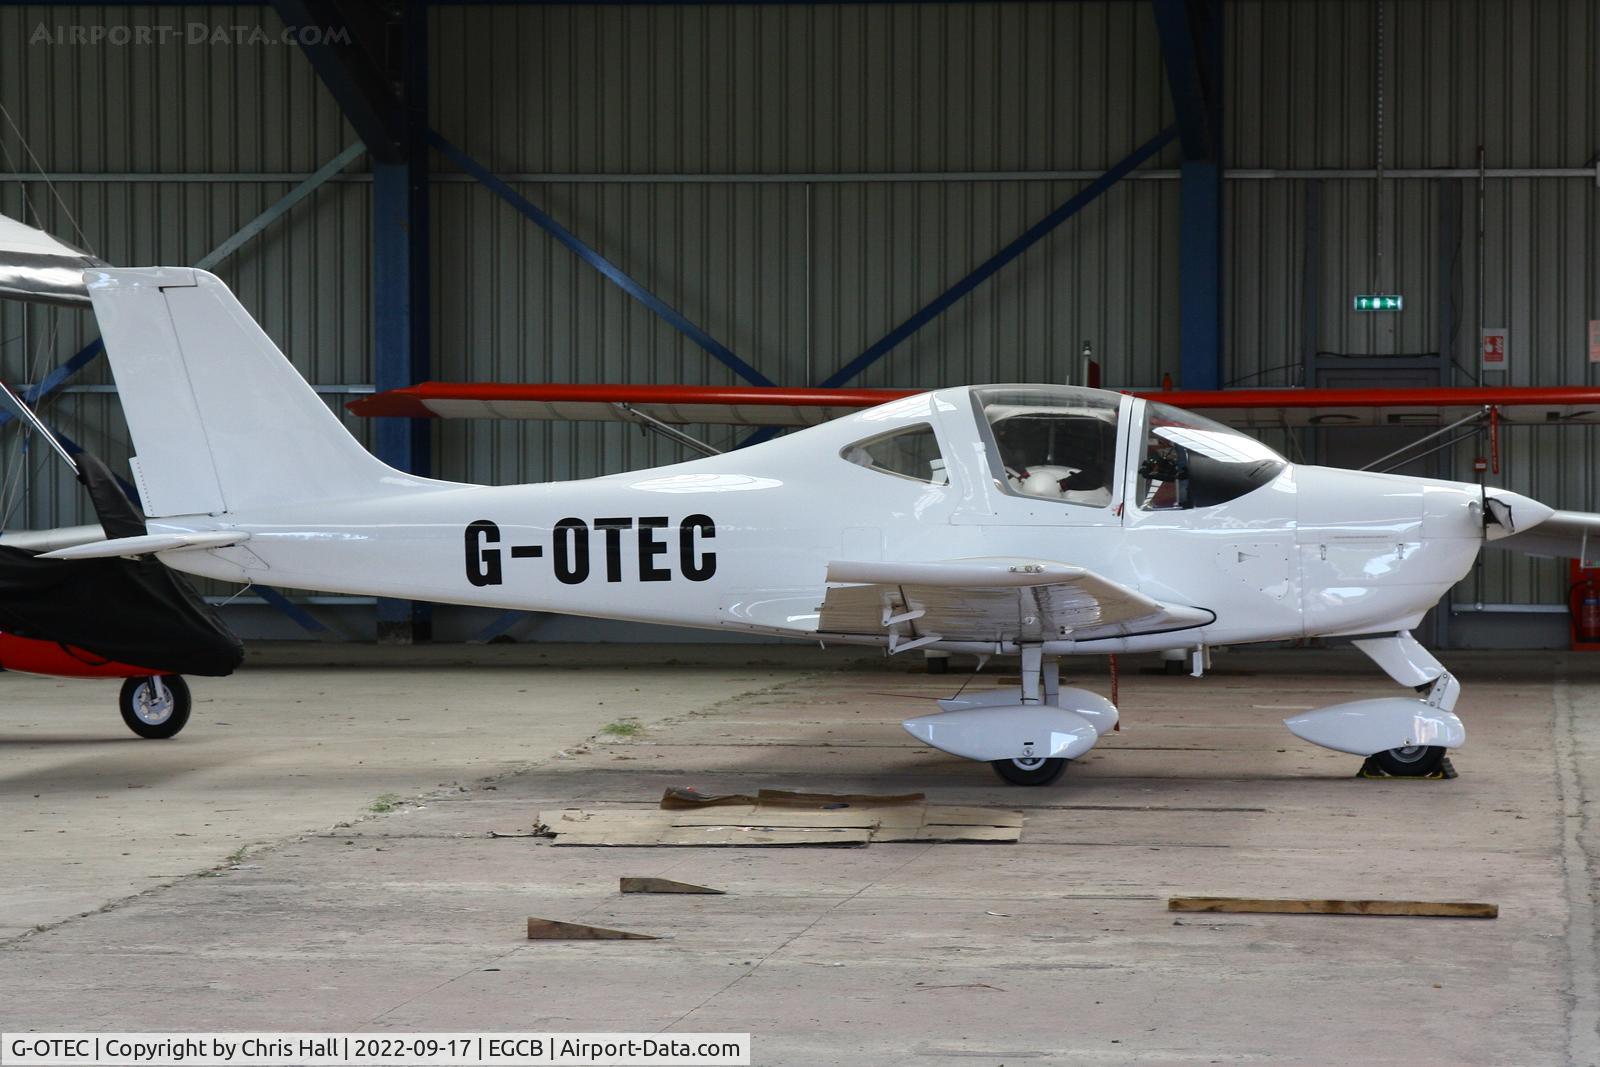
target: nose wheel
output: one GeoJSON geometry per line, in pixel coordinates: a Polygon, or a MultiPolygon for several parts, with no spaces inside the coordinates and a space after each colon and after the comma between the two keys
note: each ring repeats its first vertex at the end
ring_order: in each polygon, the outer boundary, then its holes
{"type": "Polygon", "coordinates": [[[1393,777],[1427,777],[1440,772],[1446,752],[1445,747],[1416,745],[1391,749],[1374,754],[1371,758],[1383,772],[1393,777]]]}
{"type": "Polygon", "coordinates": [[[190,717],[191,697],[185,681],[177,674],[156,677],[128,678],[121,689],[119,704],[124,723],[137,735],[146,739],[166,739],[174,736],[183,729],[190,717]]]}
{"type": "Polygon", "coordinates": [[[991,761],[991,766],[1002,779],[1012,784],[1027,786],[1043,786],[1055,781],[1065,771],[1068,760],[1064,758],[1018,758],[991,761]]]}

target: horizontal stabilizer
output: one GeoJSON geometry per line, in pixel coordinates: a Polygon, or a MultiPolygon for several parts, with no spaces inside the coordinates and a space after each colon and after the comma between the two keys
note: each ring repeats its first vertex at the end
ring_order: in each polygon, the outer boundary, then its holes
{"type": "Polygon", "coordinates": [[[64,527],[41,530],[6,530],[0,533],[0,546],[40,553],[103,541],[106,535],[102,527],[98,523],[69,527],[64,527]]]}
{"type": "Polygon", "coordinates": [[[227,532],[152,534],[106,540],[64,548],[41,554],[41,558],[63,560],[77,560],[136,556],[169,551],[221,548],[240,543],[250,537],[246,531],[227,532]]]}

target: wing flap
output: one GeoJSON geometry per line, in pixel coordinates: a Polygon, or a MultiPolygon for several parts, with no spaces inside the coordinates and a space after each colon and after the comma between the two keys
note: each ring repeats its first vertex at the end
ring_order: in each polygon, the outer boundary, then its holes
{"type": "Polygon", "coordinates": [[[817,632],[857,635],[888,635],[891,650],[901,650],[938,640],[988,642],[1077,640],[1206,625],[1214,616],[1209,611],[1164,603],[1084,568],[1052,561],[1017,559],[981,559],[906,563],[836,561],[828,566],[829,587],[820,614],[817,632]]]}

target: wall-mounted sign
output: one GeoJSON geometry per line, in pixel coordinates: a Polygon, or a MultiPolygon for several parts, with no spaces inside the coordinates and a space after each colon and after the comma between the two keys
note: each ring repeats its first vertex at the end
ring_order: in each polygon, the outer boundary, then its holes
{"type": "Polygon", "coordinates": [[[1588,327],[1588,358],[1590,363],[1600,363],[1600,319],[1589,320],[1588,327]]]}
{"type": "Polygon", "coordinates": [[[1507,365],[1508,349],[1508,330],[1504,327],[1483,328],[1481,335],[1481,361],[1483,370],[1505,370],[1507,365]]]}
{"type": "Polygon", "coordinates": [[[1403,311],[1403,294],[1358,294],[1353,297],[1353,311],[1403,311]]]}

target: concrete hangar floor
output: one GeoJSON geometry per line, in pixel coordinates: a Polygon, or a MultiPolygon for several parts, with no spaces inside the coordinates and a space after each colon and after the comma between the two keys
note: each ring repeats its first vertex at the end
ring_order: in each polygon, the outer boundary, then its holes
{"type": "Polygon", "coordinates": [[[1296,706],[1392,692],[1392,684],[1355,653],[1230,654],[1202,681],[1123,670],[1124,725],[1050,788],[1006,787],[985,767],[946,757],[904,736],[897,723],[964,679],[922,674],[915,663],[795,648],[629,648],[625,667],[608,661],[621,648],[335,649],[260,651],[234,679],[197,681],[194,722],[172,742],[136,741],[117,719],[111,685],[0,675],[0,1030],[365,1030],[750,1031],[760,1065],[1175,1062],[1585,1064],[1599,1063],[1595,890],[1600,759],[1600,671],[1581,655],[1457,654],[1469,740],[1452,781],[1356,779],[1358,760],[1299,743],[1278,722],[1296,706]],[[554,807],[653,806],[666,786],[927,794],[931,802],[1012,807],[1027,814],[1020,844],[876,844],[863,848],[559,848],[542,839],[490,837],[554,807]],[[1496,901],[1494,921],[1303,915],[1173,915],[1168,895],[1496,901]],[[528,942],[528,915],[659,933],[658,941],[528,942]],[[619,896],[619,876],[659,876],[721,887],[727,896],[619,896]]]}

